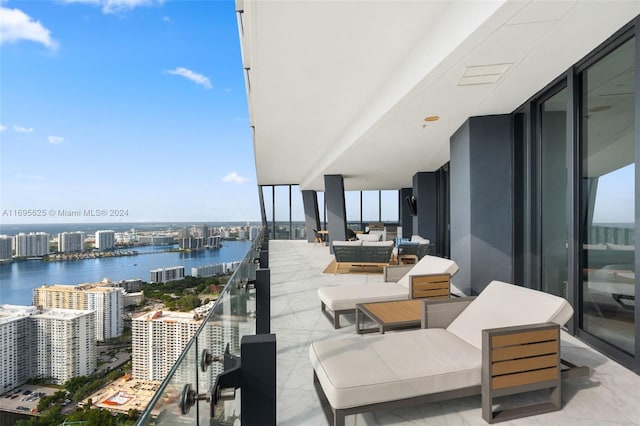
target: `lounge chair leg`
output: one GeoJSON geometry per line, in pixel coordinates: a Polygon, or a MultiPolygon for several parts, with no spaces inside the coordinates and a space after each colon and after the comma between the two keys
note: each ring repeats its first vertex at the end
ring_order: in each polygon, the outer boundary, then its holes
{"type": "Polygon", "coordinates": [[[321,311],[324,315],[333,325],[334,329],[336,329],[340,328],[339,321],[339,314],[336,312],[333,313],[333,317],[326,309],[326,305],[321,300],[321,311]]]}
{"type": "Polygon", "coordinates": [[[316,372],[314,370],[313,380],[314,386],[320,401],[323,410],[328,423],[332,426],[345,426],[345,414],[340,410],[334,410],[331,406],[318,379],[316,372]]]}

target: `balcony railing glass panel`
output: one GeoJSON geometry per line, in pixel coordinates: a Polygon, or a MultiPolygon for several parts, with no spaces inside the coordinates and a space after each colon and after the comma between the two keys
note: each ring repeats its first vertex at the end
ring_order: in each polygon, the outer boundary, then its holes
{"type": "Polygon", "coordinates": [[[192,425],[233,424],[240,415],[240,389],[236,393],[226,392],[225,397],[211,410],[210,392],[219,373],[224,371],[225,350],[231,356],[240,356],[240,341],[243,336],[255,334],[255,290],[252,289],[263,238],[262,232],[254,242],[241,263],[223,289],[211,310],[204,314],[204,320],[185,348],[139,419],[136,425],[166,425],[187,424],[192,425]],[[210,362],[203,362],[206,358],[210,362]]]}

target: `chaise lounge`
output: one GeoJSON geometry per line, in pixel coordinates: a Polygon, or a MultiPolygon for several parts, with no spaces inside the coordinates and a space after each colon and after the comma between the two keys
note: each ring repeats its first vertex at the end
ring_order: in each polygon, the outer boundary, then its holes
{"type": "Polygon", "coordinates": [[[482,417],[490,423],[561,409],[561,379],[588,374],[588,369],[582,366],[562,373],[560,362],[560,327],[573,316],[573,309],[565,299],[549,294],[493,280],[478,297],[423,302],[423,329],[371,336],[362,336],[314,342],[310,347],[310,358],[314,371],[314,383],[330,425],[343,426],[347,415],[383,409],[390,409],[478,394],[482,394],[482,417]],[[494,397],[549,388],[549,402],[494,412],[494,397]]]}
{"type": "Polygon", "coordinates": [[[458,266],[454,261],[434,256],[425,255],[416,265],[394,266],[387,266],[385,270],[384,283],[325,287],[318,289],[318,295],[321,301],[321,310],[337,330],[340,326],[340,315],[354,313],[356,308],[356,304],[410,299],[411,277],[438,274],[448,274],[452,277],[458,270],[458,266]]]}

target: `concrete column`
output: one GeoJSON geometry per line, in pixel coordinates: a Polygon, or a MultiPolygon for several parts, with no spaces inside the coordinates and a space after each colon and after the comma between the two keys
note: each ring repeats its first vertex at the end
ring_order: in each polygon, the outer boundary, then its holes
{"type": "Polygon", "coordinates": [[[452,282],[466,294],[474,295],[480,293],[491,280],[511,282],[513,278],[513,229],[512,138],[513,134],[510,114],[493,116],[473,117],[466,121],[451,138],[450,175],[451,259],[457,262],[460,269],[452,282]]]}
{"type": "Polygon", "coordinates": [[[437,179],[436,172],[417,172],[413,178],[413,196],[416,197],[417,205],[417,216],[413,216],[413,233],[430,240],[432,244],[436,245],[437,235],[437,179]]]}
{"type": "Polygon", "coordinates": [[[320,223],[317,196],[317,192],[310,190],[303,190],[302,193],[304,213],[305,213],[305,228],[308,242],[313,244],[315,237],[313,230],[316,229],[316,230],[320,229],[320,223]]]}
{"type": "Polygon", "coordinates": [[[325,187],[325,200],[327,207],[327,229],[329,233],[329,242],[331,253],[333,253],[331,245],[332,240],[342,241],[346,240],[346,212],[344,192],[344,184],[342,175],[324,175],[325,187]]]}

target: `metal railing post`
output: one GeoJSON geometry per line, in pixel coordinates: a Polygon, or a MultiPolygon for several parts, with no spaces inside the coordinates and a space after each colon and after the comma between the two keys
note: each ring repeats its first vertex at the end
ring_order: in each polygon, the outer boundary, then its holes
{"type": "Polygon", "coordinates": [[[241,391],[241,424],[249,426],[267,426],[276,425],[276,334],[263,334],[261,335],[248,335],[243,337],[241,341],[241,357],[243,384],[241,391]]]}
{"type": "Polygon", "coordinates": [[[256,334],[266,334],[270,333],[270,269],[266,268],[266,269],[261,268],[256,270],[256,280],[255,284],[256,294],[256,334]]]}

